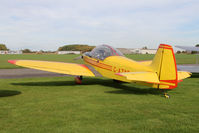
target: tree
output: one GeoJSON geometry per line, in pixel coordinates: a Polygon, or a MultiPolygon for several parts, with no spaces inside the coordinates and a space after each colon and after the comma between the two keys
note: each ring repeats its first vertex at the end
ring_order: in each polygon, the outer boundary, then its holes
{"type": "Polygon", "coordinates": [[[199,44],[196,44],[195,47],[199,47],[199,44]]]}
{"type": "Polygon", "coordinates": [[[145,46],[141,49],[148,49],[147,46],[145,46]]]}
{"type": "Polygon", "coordinates": [[[25,49],[21,51],[24,53],[31,53],[33,52],[29,49],[25,49]]]}
{"type": "Polygon", "coordinates": [[[8,50],[5,44],[0,44],[0,50],[8,50]]]}
{"type": "Polygon", "coordinates": [[[84,52],[91,51],[94,47],[95,46],[82,45],[76,44],[72,44],[74,45],[66,45],[58,48],[58,51],[81,51],[83,53],[84,52]]]}
{"type": "Polygon", "coordinates": [[[180,54],[181,52],[182,51],[177,51],[177,54],[180,54]]]}

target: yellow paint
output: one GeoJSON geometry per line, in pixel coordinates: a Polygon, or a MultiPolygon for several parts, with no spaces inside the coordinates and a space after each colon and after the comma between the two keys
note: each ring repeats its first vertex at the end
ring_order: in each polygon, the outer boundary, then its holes
{"type": "MultiPolygon", "coordinates": [[[[109,78],[122,81],[140,84],[155,88],[166,89],[172,89],[177,87],[178,80],[184,79],[190,76],[190,73],[186,72],[177,72],[175,58],[171,46],[167,45],[160,45],[155,56],[153,60],[151,61],[138,62],[127,58],[122,56],[110,56],[104,59],[103,61],[86,56],[83,57],[85,64],[92,66],[93,68],[103,76],[109,78]]],[[[86,67],[85,65],[81,65],[70,63],[53,62],[41,61],[21,60],[17,60],[15,64],[21,66],[41,70],[59,73],[66,74],[75,75],[90,76],[94,76],[93,72],[86,67]]]]}
{"type": "Polygon", "coordinates": [[[136,83],[148,86],[155,88],[166,89],[171,89],[177,87],[178,80],[177,75],[175,58],[172,49],[172,47],[168,45],[160,45],[160,46],[153,60],[151,61],[147,61],[139,62],[120,56],[111,56],[102,61],[100,60],[94,59],[90,57],[84,57],[84,61],[89,65],[93,66],[102,76],[109,78],[123,81],[136,83]]]}
{"type": "Polygon", "coordinates": [[[140,61],[139,63],[143,65],[147,66],[151,65],[152,61],[153,60],[148,60],[150,61],[140,61]]]}
{"type": "Polygon", "coordinates": [[[104,61],[98,60],[88,57],[84,57],[84,59],[85,63],[92,66],[103,76],[109,78],[123,81],[128,82],[132,82],[132,80],[128,80],[127,78],[122,76],[116,75],[116,73],[131,72],[153,72],[153,70],[149,67],[143,65],[138,62],[132,60],[125,57],[119,56],[109,56],[111,57],[107,57],[104,61]],[[103,64],[110,66],[111,66],[111,68],[110,70],[103,67],[103,64]],[[89,61],[93,63],[88,63],[89,61]],[[93,61],[90,61],[91,60],[93,61]],[[96,65],[93,65],[94,64],[96,65]]]}
{"type": "Polygon", "coordinates": [[[178,71],[178,80],[182,80],[191,76],[191,73],[189,72],[182,71],[178,71]]]}
{"type": "Polygon", "coordinates": [[[95,75],[88,69],[80,65],[71,63],[52,62],[45,61],[41,61],[25,60],[17,60],[16,63],[16,65],[20,66],[25,67],[41,70],[52,72],[64,74],[76,75],[93,76],[95,75]]]}
{"type": "Polygon", "coordinates": [[[146,82],[159,84],[160,82],[156,73],[152,72],[128,72],[126,73],[120,73],[119,75],[125,76],[127,80],[136,81],[146,82]]]}

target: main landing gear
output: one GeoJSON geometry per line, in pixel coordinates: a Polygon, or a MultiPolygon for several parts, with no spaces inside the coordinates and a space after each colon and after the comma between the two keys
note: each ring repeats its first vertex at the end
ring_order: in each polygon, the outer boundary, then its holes
{"type": "Polygon", "coordinates": [[[75,83],[78,84],[82,84],[83,76],[76,76],[75,79],[75,83]]]}

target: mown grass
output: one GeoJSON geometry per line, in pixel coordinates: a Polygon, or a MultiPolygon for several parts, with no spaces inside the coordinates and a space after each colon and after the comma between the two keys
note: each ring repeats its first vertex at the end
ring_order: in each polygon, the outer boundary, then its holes
{"type": "Polygon", "coordinates": [[[199,131],[199,108],[198,104],[199,92],[199,75],[194,75],[193,78],[190,78],[179,84],[179,87],[169,92],[171,99],[165,99],[159,91],[155,89],[125,83],[121,84],[115,83],[111,80],[103,78],[85,78],[82,85],[76,85],[73,80],[73,77],[60,77],[36,78],[14,79],[0,79],[0,133],[15,133],[19,132],[42,133],[68,132],[75,133],[99,133],[103,132],[122,133],[167,133],[171,132],[182,133],[191,133],[199,131]]]}
{"type": "MultiPolygon", "coordinates": [[[[0,69],[7,68],[22,68],[8,63],[7,61],[10,60],[22,59],[31,60],[38,60],[55,61],[67,62],[78,63],[83,63],[83,61],[81,60],[72,60],[76,57],[81,56],[79,55],[64,55],[48,54],[50,55],[44,54],[24,54],[20,55],[0,55],[0,69]]],[[[194,55],[188,54],[190,55],[184,54],[177,54],[176,56],[177,64],[195,64],[196,62],[196,56],[198,55],[194,55]]],[[[133,54],[131,55],[126,55],[127,57],[132,59],[135,60],[139,61],[146,60],[152,60],[154,56],[154,55],[147,54],[145,55],[137,54],[133,54]]]]}

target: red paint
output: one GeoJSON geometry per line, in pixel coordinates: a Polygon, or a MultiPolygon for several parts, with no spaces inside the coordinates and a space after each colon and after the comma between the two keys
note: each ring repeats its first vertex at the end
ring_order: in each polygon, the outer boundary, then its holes
{"type": "Polygon", "coordinates": [[[113,72],[116,72],[116,67],[114,67],[113,70],[113,72]]]}
{"type": "Polygon", "coordinates": [[[172,48],[164,47],[158,47],[160,48],[172,50],[172,48]]]}
{"type": "Polygon", "coordinates": [[[115,73],[115,75],[116,75],[120,76],[125,77],[119,73],[115,73]]]}
{"type": "Polygon", "coordinates": [[[163,82],[176,83],[176,80],[159,80],[163,82]]]}
{"type": "Polygon", "coordinates": [[[15,64],[16,64],[16,61],[18,60],[8,60],[8,63],[15,64]]]}
{"type": "Polygon", "coordinates": [[[86,62],[97,67],[111,71],[112,71],[112,66],[106,65],[108,64],[98,63],[98,62],[91,59],[85,58],[85,62],[86,62]]]}
{"type": "Polygon", "coordinates": [[[82,64],[78,64],[78,65],[87,69],[90,70],[86,65],[82,64]]]}
{"type": "Polygon", "coordinates": [[[182,80],[178,80],[178,83],[184,81],[182,80]]]}
{"type": "Polygon", "coordinates": [[[175,86],[170,88],[171,89],[172,89],[176,88],[178,84],[178,80],[177,69],[176,61],[173,49],[172,50],[173,57],[174,59],[175,67],[176,77],[175,82],[175,86]]]}
{"type": "Polygon", "coordinates": [[[160,44],[160,46],[164,46],[171,47],[170,45],[166,44],[160,44]]]}
{"type": "Polygon", "coordinates": [[[125,72],[129,72],[131,71],[121,68],[116,69],[118,68],[114,66],[112,71],[116,73],[116,72],[119,73],[125,72]]]}

